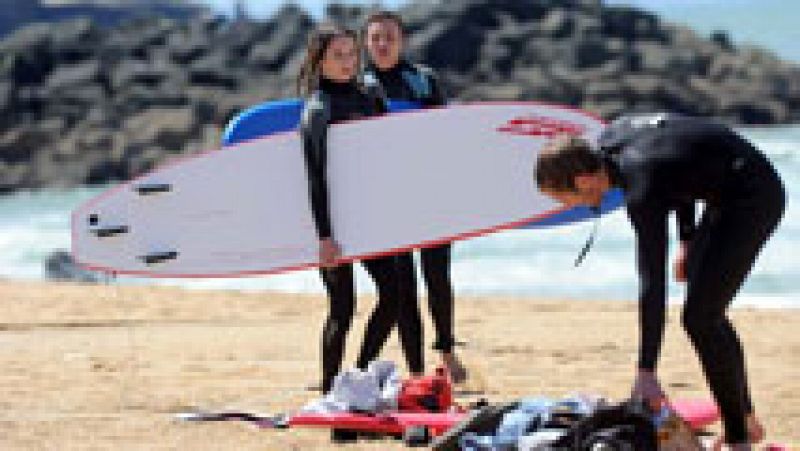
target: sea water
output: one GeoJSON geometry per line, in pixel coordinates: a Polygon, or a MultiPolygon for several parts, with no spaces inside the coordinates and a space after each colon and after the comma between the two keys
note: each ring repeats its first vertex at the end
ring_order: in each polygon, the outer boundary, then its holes
{"type": "MultiPolygon", "coordinates": [[[[595,300],[629,300],[637,297],[634,234],[623,211],[619,210],[602,218],[595,246],[581,267],[575,269],[573,262],[591,230],[591,223],[586,222],[548,229],[526,229],[507,231],[454,244],[452,276],[457,295],[499,295],[519,297],[595,300]]],[[[782,224],[763,252],[736,302],[740,305],[800,307],[800,208],[795,200],[800,196],[800,126],[743,129],[739,130],[768,155],[782,176],[788,192],[789,202],[782,224]]],[[[60,191],[21,192],[0,198],[0,277],[34,280],[44,278],[43,263],[47,255],[57,249],[70,249],[69,217],[73,209],[106,188],[80,188],[60,191]]],[[[149,279],[121,278],[120,283],[152,283],[201,288],[321,293],[323,288],[316,271],[310,270],[270,276],[230,279],[149,279]]],[[[372,282],[362,269],[357,268],[357,282],[360,291],[373,291],[372,282]]],[[[681,285],[673,283],[669,286],[671,299],[680,300],[683,293],[681,285]]]]}

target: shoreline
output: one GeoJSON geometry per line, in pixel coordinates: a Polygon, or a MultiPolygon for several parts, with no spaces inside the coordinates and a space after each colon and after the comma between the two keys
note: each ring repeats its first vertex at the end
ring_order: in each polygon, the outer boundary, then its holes
{"type": "MultiPolygon", "coordinates": [[[[209,279],[132,278],[128,276],[120,276],[107,284],[103,282],[84,284],[86,286],[131,288],[142,287],[149,287],[171,289],[179,289],[197,293],[204,292],[243,293],[255,295],[272,294],[283,296],[326,296],[321,284],[317,289],[301,290],[285,289],[263,286],[250,287],[243,283],[241,287],[204,285],[209,279]],[[123,280],[122,284],[114,281],[123,280]]],[[[456,290],[456,298],[467,302],[489,298],[521,302],[540,301],[544,299],[556,299],[560,302],[598,302],[598,298],[586,296],[550,295],[540,295],[522,292],[518,293],[469,290],[456,290]]],[[[800,304],[796,296],[763,294],[745,294],[738,294],[730,308],[737,310],[741,309],[770,310],[800,310],[800,304]]],[[[0,275],[0,283],[74,285],[82,282],[48,280],[43,277],[0,275]]],[[[635,303],[638,299],[633,295],[629,297],[611,298],[600,298],[599,302],[628,303],[635,303]]],[[[668,304],[672,307],[679,307],[683,305],[682,295],[668,295],[668,304]]],[[[271,276],[267,275],[213,280],[259,281],[271,276]]],[[[358,296],[375,296],[375,288],[363,290],[357,285],[358,296]]],[[[424,285],[418,277],[418,293],[425,293],[424,285]]],[[[315,278],[313,284],[318,282],[315,278]]]]}
{"type": "MultiPolygon", "coordinates": [[[[194,293],[210,292],[233,293],[240,293],[254,295],[304,296],[326,296],[323,290],[292,291],[265,287],[257,287],[253,288],[193,286],[180,283],[150,283],[142,281],[134,281],[126,283],[110,283],[82,284],[86,286],[132,288],[151,287],[155,288],[178,289],[194,293]]],[[[538,296],[532,293],[513,294],[492,292],[482,293],[475,292],[465,293],[455,293],[458,301],[469,302],[480,301],[489,298],[512,302],[572,302],[581,303],[588,302],[633,303],[637,302],[636,297],[615,299],[599,299],[586,297],[552,296],[538,296]]],[[[776,295],[745,295],[736,296],[730,309],[736,310],[788,310],[793,311],[800,310],[800,306],[795,297],[776,295]]],[[[72,285],[82,285],[78,282],[42,280],[38,278],[16,278],[4,276],[0,276],[0,283],[72,285]]],[[[678,296],[668,296],[668,305],[673,308],[683,306],[683,299],[678,296]]],[[[358,291],[357,296],[362,297],[372,297],[376,294],[374,288],[366,291],[358,291]]],[[[420,283],[418,293],[425,293],[424,285],[420,283]]],[[[260,278],[256,276],[254,280],[260,278]]]]}
{"type": "MultiPolygon", "coordinates": [[[[191,424],[174,422],[173,414],[193,407],[213,409],[236,408],[272,413],[295,410],[317,395],[303,390],[318,378],[318,341],[327,301],[321,296],[263,292],[256,294],[231,291],[200,291],[166,287],[125,287],[0,281],[0,298],[5,307],[0,323],[0,402],[4,406],[0,430],[0,449],[27,449],[54,446],[63,449],[337,449],[323,430],[260,430],[239,423],[191,424]]],[[[635,364],[637,328],[635,303],[614,301],[566,302],[557,299],[470,297],[456,300],[456,336],[467,344],[457,349],[471,373],[467,383],[457,387],[457,401],[466,404],[483,396],[494,402],[538,395],[560,397],[586,392],[620,400],[629,392],[635,364]]],[[[744,342],[756,408],[764,418],[769,441],[800,445],[800,359],[800,310],[735,309],[731,315],[744,342]]],[[[673,397],[709,397],[697,360],[680,325],[679,309],[671,308],[659,369],[665,390],[673,397]]],[[[346,366],[352,365],[375,297],[360,295],[356,315],[348,339],[346,366]]],[[[421,306],[425,327],[426,367],[431,370],[439,359],[428,346],[433,335],[424,301],[421,306]]],[[[381,357],[395,361],[405,371],[397,339],[393,333],[381,357]]],[[[406,449],[399,443],[388,441],[358,443],[352,449],[406,449]]]]}

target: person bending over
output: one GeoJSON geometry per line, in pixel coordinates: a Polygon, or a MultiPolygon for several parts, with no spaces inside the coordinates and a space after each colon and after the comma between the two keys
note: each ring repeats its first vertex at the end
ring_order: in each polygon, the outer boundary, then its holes
{"type": "Polygon", "coordinates": [[[724,423],[724,439],[734,450],[745,450],[763,438],[764,431],[756,416],[750,395],[742,345],[726,312],[752,267],[761,249],[777,227],[785,209],[786,195],[781,179],[765,156],[747,141],[725,126],[710,120],[674,114],[622,116],[603,131],[597,149],[581,138],[570,136],[558,136],[538,155],[534,170],[536,182],[542,192],[569,207],[581,204],[597,207],[604,193],[615,186],[623,190],[627,212],[636,235],[639,284],[640,337],[638,371],[631,395],[653,400],[664,397],[656,372],[665,324],[666,297],[667,219],[671,211],[678,213],[680,244],[674,267],[675,277],[687,285],[682,323],[698,355],[704,374],[721,411],[724,423]],[[696,201],[705,202],[705,209],[698,225],[693,221],[696,201]]]}

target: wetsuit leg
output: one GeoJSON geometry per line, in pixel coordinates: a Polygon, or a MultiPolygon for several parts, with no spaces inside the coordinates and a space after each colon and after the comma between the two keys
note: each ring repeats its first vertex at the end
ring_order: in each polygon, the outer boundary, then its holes
{"type": "Polygon", "coordinates": [[[424,373],[423,329],[419,307],[416,277],[413,254],[410,252],[396,256],[398,284],[400,299],[398,309],[398,330],[403,350],[407,363],[410,372],[416,374],[424,373]]]}
{"type": "Polygon", "coordinates": [[[779,183],[759,194],[756,202],[730,203],[719,208],[709,208],[705,213],[703,219],[689,250],[687,265],[687,297],[683,315],[683,324],[699,356],[704,373],[722,413],[727,443],[747,443],[746,415],[753,411],[748,387],[743,349],[732,325],[726,315],[726,311],[751,269],[761,249],[774,230],[781,218],[785,202],[785,195],[779,183]]]}
{"type": "Polygon", "coordinates": [[[420,250],[422,270],[428,293],[428,303],[436,334],[435,349],[444,353],[451,353],[455,341],[454,337],[453,320],[454,304],[453,291],[450,274],[451,244],[420,250]]]}
{"type": "Polygon", "coordinates": [[[397,265],[395,256],[388,256],[368,260],[361,262],[374,281],[378,292],[378,299],[377,304],[368,322],[360,353],[357,362],[358,368],[365,369],[379,354],[398,318],[398,305],[400,300],[397,276],[397,265]]]}
{"type": "Polygon", "coordinates": [[[347,334],[352,323],[355,305],[355,292],[352,265],[346,264],[327,269],[321,269],[320,273],[328,295],[329,303],[329,309],[328,316],[325,322],[322,335],[322,389],[325,394],[330,390],[335,376],[339,373],[344,355],[347,334]]]}

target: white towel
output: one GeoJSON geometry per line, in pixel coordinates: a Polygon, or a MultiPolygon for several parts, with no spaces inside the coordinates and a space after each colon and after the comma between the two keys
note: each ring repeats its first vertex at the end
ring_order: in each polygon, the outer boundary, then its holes
{"type": "Polygon", "coordinates": [[[310,402],[300,412],[307,413],[366,412],[375,413],[397,409],[397,400],[401,387],[401,381],[399,373],[395,364],[389,361],[376,361],[371,363],[365,371],[358,369],[352,369],[341,372],[334,380],[331,391],[324,397],[310,402]]]}

